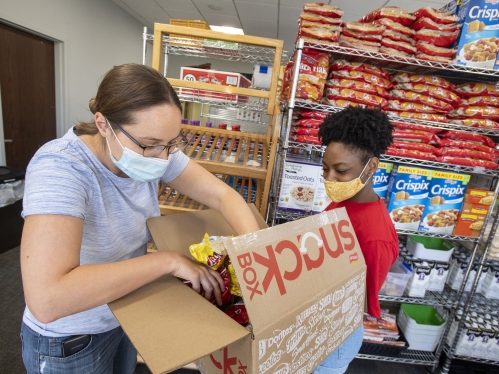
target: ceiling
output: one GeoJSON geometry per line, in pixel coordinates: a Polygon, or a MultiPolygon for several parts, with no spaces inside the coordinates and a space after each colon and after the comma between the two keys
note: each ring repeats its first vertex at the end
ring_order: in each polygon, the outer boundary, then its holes
{"type": "MultiPolygon", "coordinates": [[[[311,1],[297,0],[254,0],[250,1],[238,0],[110,0],[120,7],[152,31],[154,22],[163,23],[169,23],[170,18],[196,20],[205,20],[209,25],[228,26],[244,29],[244,34],[285,40],[285,50],[289,51],[293,49],[297,31],[297,21],[302,10],[302,5],[311,1]],[[212,10],[209,5],[221,8],[220,10],[212,10]]],[[[322,0],[326,3],[337,6],[344,11],[343,21],[356,21],[366,14],[373,10],[386,5],[398,6],[409,11],[414,11],[422,7],[429,6],[440,8],[451,0],[322,0]]]]}

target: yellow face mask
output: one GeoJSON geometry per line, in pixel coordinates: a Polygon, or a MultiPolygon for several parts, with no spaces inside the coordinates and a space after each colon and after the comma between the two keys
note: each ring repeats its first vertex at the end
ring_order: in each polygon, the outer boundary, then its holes
{"type": "Polygon", "coordinates": [[[347,200],[356,195],[367,183],[371,176],[369,176],[365,183],[362,183],[361,178],[368,164],[371,159],[367,163],[359,176],[359,177],[347,182],[328,181],[324,178],[325,189],[328,196],[333,202],[338,203],[342,201],[347,200]]]}

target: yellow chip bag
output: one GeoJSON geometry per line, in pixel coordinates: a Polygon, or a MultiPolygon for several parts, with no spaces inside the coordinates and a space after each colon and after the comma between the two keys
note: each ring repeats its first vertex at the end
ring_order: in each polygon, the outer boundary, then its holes
{"type": "Polygon", "coordinates": [[[202,242],[198,244],[194,244],[189,247],[189,250],[194,259],[199,263],[207,265],[213,269],[213,270],[217,270],[223,264],[227,254],[223,242],[223,237],[210,237],[207,232],[204,237],[202,242]]]}
{"type": "Polygon", "coordinates": [[[229,260],[227,265],[227,269],[229,274],[230,284],[230,291],[232,295],[238,296],[242,297],[242,294],[239,283],[236,276],[235,271],[232,264],[230,260],[229,260]]]}

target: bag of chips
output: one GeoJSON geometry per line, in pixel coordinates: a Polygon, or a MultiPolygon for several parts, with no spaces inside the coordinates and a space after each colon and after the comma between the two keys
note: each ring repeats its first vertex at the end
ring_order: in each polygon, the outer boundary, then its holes
{"type": "Polygon", "coordinates": [[[412,44],[404,42],[399,41],[395,41],[391,39],[387,38],[383,38],[380,43],[384,47],[399,50],[406,53],[411,55],[417,52],[416,48],[412,45],[412,44]]]}
{"type": "Polygon", "coordinates": [[[197,244],[194,244],[189,247],[189,251],[194,259],[198,262],[206,265],[210,267],[215,270],[222,266],[227,255],[223,241],[223,237],[211,237],[206,233],[201,243],[197,244]]]}
{"type": "Polygon", "coordinates": [[[385,98],[389,98],[389,94],[387,90],[379,86],[374,85],[369,83],[358,80],[342,79],[328,79],[325,86],[327,90],[327,88],[349,88],[358,91],[379,96],[385,98]]]}
{"type": "Polygon", "coordinates": [[[436,154],[437,148],[429,144],[415,142],[403,141],[397,141],[399,140],[392,142],[391,147],[400,148],[410,150],[414,150],[427,153],[436,154]]]}
{"type": "Polygon", "coordinates": [[[316,111],[310,110],[304,110],[300,112],[300,117],[305,119],[308,118],[316,120],[322,120],[330,114],[331,113],[325,112],[316,111]]]}
{"type": "Polygon", "coordinates": [[[393,84],[387,79],[382,78],[376,75],[363,72],[359,71],[349,71],[342,70],[338,71],[331,71],[329,78],[338,79],[345,79],[358,80],[366,82],[370,84],[379,86],[387,90],[393,88],[393,84]]]}
{"type": "Polygon", "coordinates": [[[495,169],[499,168],[498,164],[490,161],[470,158],[457,157],[445,156],[440,156],[442,157],[437,157],[437,161],[442,163],[451,164],[473,167],[482,167],[488,169],[495,169]]]}
{"type": "Polygon", "coordinates": [[[450,91],[456,90],[456,86],[444,79],[437,76],[412,74],[405,72],[401,72],[392,76],[392,81],[399,83],[416,83],[432,85],[439,87],[443,89],[452,90],[450,91]]]}
{"type": "Polygon", "coordinates": [[[296,94],[296,98],[320,102],[324,89],[325,84],[327,77],[327,72],[329,65],[329,55],[326,53],[311,49],[305,48],[302,53],[302,60],[301,60],[296,94]]]}
{"type": "Polygon", "coordinates": [[[422,41],[416,42],[416,48],[421,54],[449,59],[454,57],[456,53],[456,49],[438,47],[432,44],[422,41]]]}
{"type": "Polygon", "coordinates": [[[479,118],[484,119],[499,120],[499,108],[490,106],[462,106],[453,110],[448,113],[448,117],[451,118],[461,119],[464,118],[479,118]]]}
{"type": "Polygon", "coordinates": [[[324,119],[303,118],[295,122],[294,121],[292,125],[304,128],[318,129],[322,124],[324,120],[324,119]]]}
{"type": "Polygon", "coordinates": [[[230,259],[228,259],[227,266],[227,270],[229,275],[230,285],[230,291],[232,295],[241,297],[242,293],[239,282],[238,281],[236,276],[235,271],[230,259]]]}
{"type": "Polygon", "coordinates": [[[417,31],[423,29],[429,29],[446,32],[453,32],[460,31],[462,25],[458,23],[448,24],[437,23],[430,18],[423,17],[416,20],[411,26],[412,29],[417,31]]]}
{"type": "Polygon", "coordinates": [[[342,100],[336,100],[327,98],[327,97],[328,96],[324,97],[322,101],[324,104],[336,107],[343,108],[347,108],[350,106],[357,107],[362,105],[358,103],[353,101],[341,99],[342,100]]]}
{"type": "Polygon", "coordinates": [[[342,59],[339,59],[334,61],[330,68],[331,71],[337,71],[341,70],[352,71],[357,71],[364,72],[370,74],[376,75],[389,81],[390,77],[388,72],[384,69],[367,63],[357,62],[353,62],[342,59]]]}
{"type": "Polygon", "coordinates": [[[388,100],[390,110],[393,110],[405,112],[415,112],[432,114],[435,113],[447,113],[447,111],[437,109],[428,105],[415,102],[400,100],[397,99],[393,100],[388,100]]]}
{"type": "Polygon", "coordinates": [[[415,37],[414,35],[414,40],[418,41],[422,41],[427,43],[432,44],[437,47],[448,47],[454,43],[457,39],[459,35],[459,31],[451,32],[443,32],[435,30],[427,29],[422,29],[417,31],[415,37]]]}
{"type": "Polygon", "coordinates": [[[372,53],[376,53],[379,51],[380,43],[374,42],[365,41],[354,38],[341,35],[338,42],[340,46],[355,49],[367,51],[372,53]]]}
{"type": "Polygon", "coordinates": [[[447,138],[441,138],[439,146],[442,147],[449,147],[463,149],[477,150],[477,151],[489,153],[495,155],[499,155],[499,151],[494,148],[478,143],[470,141],[464,140],[455,140],[447,138]]]}
{"type": "Polygon", "coordinates": [[[496,122],[491,120],[485,119],[481,119],[469,118],[471,119],[466,119],[456,120],[454,119],[449,121],[450,123],[461,126],[472,127],[482,128],[489,129],[499,129],[499,123],[496,122]]]}
{"type": "Polygon", "coordinates": [[[476,96],[499,96],[499,89],[496,85],[478,82],[476,83],[465,83],[458,86],[455,92],[460,96],[464,98],[476,96]]]}
{"type": "Polygon", "coordinates": [[[318,2],[311,3],[304,3],[303,8],[304,12],[317,14],[323,16],[336,18],[340,18],[343,16],[344,12],[338,7],[318,2]]]}
{"type": "Polygon", "coordinates": [[[414,57],[420,60],[431,61],[438,62],[444,64],[449,64],[453,62],[454,61],[450,58],[445,57],[433,56],[418,52],[419,53],[416,53],[414,57]]]}
{"type": "Polygon", "coordinates": [[[299,19],[298,24],[299,24],[299,28],[324,28],[330,31],[342,32],[342,27],[338,25],[331,25],[313,21],[301,19],[299,19]]]}
{"type": "Polygon", "coordinates": [[[247,326],[250,323],[249,316],[246,309],[245,305],[241,302],[237,303],[235,303],[223,311],[227,314],[227,315],[237,322],[243,326],[247,326]]]}
{"type": "Polygon", "coordinates": [[[397,42],[404,42],[410,44],[414,46],[416,42],[413,38],[405,35],[396,31],[389,29],[387,29],[383,34],[383,38],[387,38],[397,42]]]}
{"type": "Polygon", "coordinates": [[[461,140],[475,142],[489,147],[494,148],[496,145],[493,140],[488,137],[484,135],[476,134],[468,132],[457,131],[451,130],[442,132],[439,136],[442,138],[457,140],[461,140]]]}
{"type": "Polygon", "coordinates": [[[458,16],[451,11],[447,10],[441,10],[430,7],[423,7],[414,12],[414,15],[416,19],[426,18],[430,19],[436,23],[441,24],[454,24],[460,21],[458,16]]]}
{"type": "Polygon", "coordinates": [[[318,136],[318,133],[319,129],[317,128],[309,128],[296,126],[292,126],[291,129],[292,133],[296,135],[303,135],[318,136]]]}
{"type": "Polygon", "coordinates": [[[392,120],[391,119],[391,123],[396,129],[405,130],[415,130],[429,132],[436,134],[443,130],[437,128],[435,128],[423,125],[419,125],[411,123],[400,122],[392,120]]]}
{"type": "Polygon", "coordinates": [[[304,36],[316,39],[317,40],[323,40],[335,42],[338,41],[341,32],[333,30],[329,28],[319,27],[300,27],[298,31],[298,37],[304,36]]]}
{"type": "Polygon", "coordinates": [[[396,49],[384,47],[380,47],[379,49],[379,53],[385,54],[393,56],[397,56],[407,58],[405,57],[410,57],[413,55],[410,55],[407,53],[396,49]]]}
{"type": "Polygon", "coordinates": [[[353,31],[346,28],[343,28],[342,33],[342,35],[348,37],[352,37],[362,41],[374,42],[378,42],[382,39],[382,35],[376,34],[364,34],[360,32],[353,31]]]}
{"type": "Polygon", "coordinates": [[[369,107],[380,107],[385,110],[388,106],[387,100],[381,97],[374,95],[358,91],[352,90],[348,88],[344,88],[326,87],[324,94],[329,100],[347,100],[359,103],[365,105],[369,107]]]}
{"type": "Polygon", "coordinates": [[[395,89],[390,91],[390,95],[394,98],[418,103],[430,106],[436,110],[434,112],[445,113],[454,109],[452,106],[444,101],[435,98],[435,97],[422,94],[417,92],[406,90],[401,90],[395,89]]]}
{"type": "Polygon", "coordinates": [[[450,104],[455,107],[461,104],[461,98],[453,92],[449,90],[443,89],[439,87],[425,84],[411,83],[400,83],[394,86],[394,90],[407,90],[416,92],[422,94],[431,96],[450,104]]]}
{"type": "Polygon", "coordinates": [[[385,6],[374,11],[368,14],[362,18],[361,22],[368,23],[378,19],[389,19],[400,24],[404,26],[409,26],[415,21],[416,17],[411,13],[398,7],[394,6],[385,6]]]}
{"type": "Polygon", "coordinates": [[[302,13],[300,16],[300,20],[304,20],[308,21],[321,23],[327,25],[340,25],[342,22],[341,18],[338,18],[328,17],[313,13],[302,13]]]}
{"type": "Polygon", "coordinates": [[[399,23],[387,18],[381,18],[383,19],[378,19],[373,22],[375,24],[379,24],[385,26],[386,29],[389,29],[410,37],[414,36],[416,32],[416,31],[399,23]]]}
{"type": "Polygon", "coordinates": [[[437,122],[447,123],[448,121],[447,117],[443,114],[414,112],[403,111],[391,110],[386,112],[387,114],[400,117],[407,119],[413,119],[426,121],[437,122]]]}
{"type": "Polygon", "coordinates": [[[470,97],[466,100],[462,100],[462,106],[466,107],[467,106],[492,106],[496,107],[499,106],[499,97],[495,96],[477,96],[473,97],[470,97]]]}
{"type": "Polygon", "coordinates": [[[318,145],[322,145],[316,136],[305,135],[291,134],[290,136],[290,140],[296,142],[308,144],[318,145]]]}
{"type": "Polygon", "coordinates": [[[392,147],[388,147],[388,148],[385,153],[387,155],[406,158],[411,158],[424,160],[431,161],[435,161],[437,157],[433,154],[428,152],[423,152],[416,150],[403,149],[399,148],[392,147]]]}
{"type": "Polygon", "coordinates": [[[347,22],[343,24],[343,27],[347,29],[348,30],[358,33],[362,33],[364,35],[383,35],[383,34],[385,30],[385,26],[384,25],[376,24],[370,24],[358,22],[347,22]]]}
{"type": "Polygon", "coordinates": [[[429,144],[438,145],[440,141],[439,137],[434,134],[430,132],[414,130],[401,130],[395,129],[392,133],[394,140],[399,141],[407,141],[423,143],[429,144]]]}
{"type": "Polygon", "coordinates": [[[489,153],[475,150],[465,149],[458,149],[446,147],[442,147],[437,149],[435,154],[438,156],[445,156],[460,157],[480,159],[486,160],[494,162],[497,162],[498,156],[494,154],[489,153]]]}

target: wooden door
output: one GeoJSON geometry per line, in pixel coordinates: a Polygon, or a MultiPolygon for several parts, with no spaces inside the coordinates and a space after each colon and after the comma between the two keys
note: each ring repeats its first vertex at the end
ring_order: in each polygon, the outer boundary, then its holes
{"type": "Polygon", "coordinates": [[[6,165],[24,170],[39,147],[51,140],[56,138],[55,81],[54,45],[52,41],[0,23],[0,84],[4,131],[6,158],[6,165]]]}

